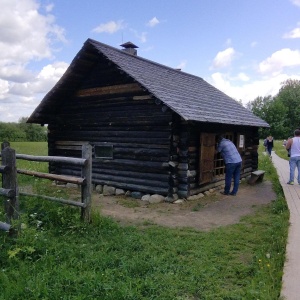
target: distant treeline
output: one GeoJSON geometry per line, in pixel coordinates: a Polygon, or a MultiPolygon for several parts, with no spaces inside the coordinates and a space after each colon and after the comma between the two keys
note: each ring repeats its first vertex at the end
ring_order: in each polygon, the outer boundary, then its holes
{"type": "Polygon", "coordinates": [[[294,131],[296,128],[300,128],[300,80],[287,79],[282,85],[277,95],[271,96],[258,97],[247,104],[247,108],[251,110],[256,115],[267,122],[270,126],[270,128],[260,128],[260,138],[265,138],[269,135],[272,135],[276,139],[287,139],[289,136],[293,136],[294,131]]]}
{"type": "Polygon", "coordinates": [[[39,125],[35,124],[28,124],[26,123],[27,119],[25,116],[18,121],[18,123],[10,123],[0,122],[0,140],[1,142],[6,141],[10,142],[25,141],[39,142],[40,141],[47,141],[47,127],[43,127],[39,125]]]}

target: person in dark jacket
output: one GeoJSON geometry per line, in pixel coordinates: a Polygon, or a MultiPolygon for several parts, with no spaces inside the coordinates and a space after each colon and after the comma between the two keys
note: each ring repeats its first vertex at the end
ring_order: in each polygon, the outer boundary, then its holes
{"type": "Polygon", "coordinates": [[[271,157],[271,153],[274,146],[273,139],[273,138],[270,134],[267,139],[267,144],[266,142],[267,146],[267,151],[270,157],[271,157]]]}

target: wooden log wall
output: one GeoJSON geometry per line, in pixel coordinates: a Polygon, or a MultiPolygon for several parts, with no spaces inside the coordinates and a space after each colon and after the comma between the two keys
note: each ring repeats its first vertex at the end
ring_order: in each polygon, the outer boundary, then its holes
{"type": "Polygon", "coordinates": [[[188,123],[184,121],[182,121],[180,133],[179,138],[179,154],[178,175],[178,179],[179,183],[178,188],[178,195],[184,198],[189,196],[192,190],[197,184],[198,169],[199,143],[199,131],[195,127],[188,123]]]}
{"type": "MultiPolygon", "coordinates": [[[[91,67],[89,74],[86,78],[81,78],[76,91],[72,96],[66,96],[62,93],[59,99],[53,103],[51,109],[55,115],[48,127],[49,155],[62,155],[80,157],[80,143],[89,142],[94,148],[93,168],[92,181],[96,184],[105,184],[131,191],[139,191],[152,194],[157,193],[164,195],[177,192],[174,183],[170,184],[172,159],[169,146],[172,142],[172,112],[163,104],[117,66],[103,56],[91,49],[87,56],[81,58],[82,62],[77,70],[72,71],[78,75],[82,74],[80,68],[91,67]],[[95,158],[95,148],[104,144],[112,146],[112,159],[95,158]],[[91,66],[91,61],[95,62],[91,66]]],[[[78,176],[79,168],[65,164],[50,164],[50,172],[78,176]]],[[[73,81],[76,82],[76,75],[73,81]]],[[[49,120],[51,116],[47,116],[49,120]]]]}
{"type": "MultiPolygon", "coordinates": [[[[169,182],[172,177],[170,169],[170,145],[172,138],[172,115],[170,110],[164,110],[160,102],[155,104],[155,100],[138,100],[128,97],[124,100],[118,97],[107,100],[101,99],[88,101],[88,106],[83,110],[83,103],[88,100],[78,98],[73,104],[71,109],[66,109],[60,113],[66,124],[48,124],[49,155],[81,157],[79,143],[90,142],[93,147],[107,143],[113,146],[113,159],[101,159],[94,156],[92,180],[94,184],[105,184],[131,191],[140,191],[146,193],[166,195],[170,193],[176,193],[176,188],[173,183],[170,188],[169,182]],[[73,145],[69,143],[63,141],[73,141],[73,145]]],[[[51,173],[79,176],[80,169],[70,165],[52,163],[49,168],[51,173]]]]}

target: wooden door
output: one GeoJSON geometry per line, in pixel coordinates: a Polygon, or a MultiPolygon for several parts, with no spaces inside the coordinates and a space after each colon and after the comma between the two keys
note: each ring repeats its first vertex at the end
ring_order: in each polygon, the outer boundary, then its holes
{"type": "Polygon", "coordinates": [[[211,182],[213,178],[214,174],[214,167],[215,147],[216,143],[215,142],[215,134],[207,133],[201,133],[200,138],[200,151],[199,172],[199,184],[202,184],[211,182]]]}

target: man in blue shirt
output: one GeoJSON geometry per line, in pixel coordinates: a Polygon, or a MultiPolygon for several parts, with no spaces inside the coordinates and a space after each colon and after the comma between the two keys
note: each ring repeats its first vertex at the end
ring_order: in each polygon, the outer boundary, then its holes
{"type": "Polygon", "coordinates": [[[221,135],[217,135],[217,152],[220,152],[224,160],[225,164],[225,185],[224,192],[221,192],[222,194],[236,196],[239,186],[241,166],[242,166],[242,159],[236,147],[231,140],[226,139],[221,135]],[[230,192],[232,177],[234,182],[232,191],[230,192]]]}

